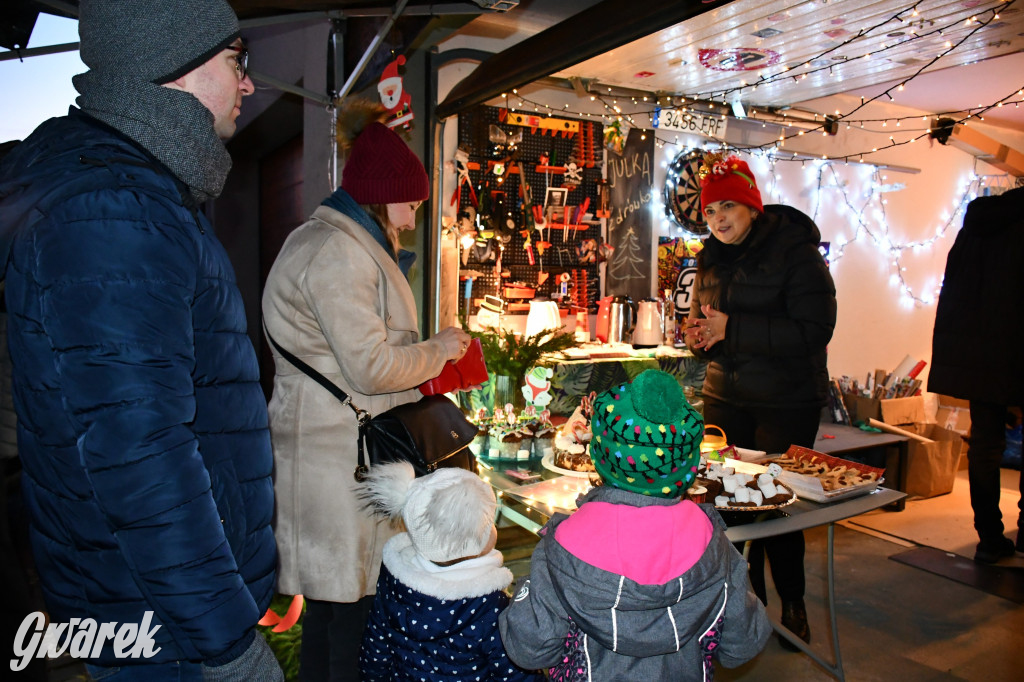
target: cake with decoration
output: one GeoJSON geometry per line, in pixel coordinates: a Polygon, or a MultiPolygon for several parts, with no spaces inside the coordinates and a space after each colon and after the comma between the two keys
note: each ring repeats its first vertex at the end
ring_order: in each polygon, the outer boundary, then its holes
{"type": "Polygon", "coordinates": [[[596,396],[594,392],[582,399],[580,404],[554,437],[553,448],[553,464],[560,468],[580,472],[595,472],[596,470],[590,457],[588,447],[591,437],[590,423],[593,412],[593,401],[596,396]]]}
{"type": "Polygon", "coordinates": [[[490,427],[489,440],[489,456],[494,459],[509,460],[516,460],[523,438],[522,432],[515,426],[497,424],[490,427]]]}
{"type": "Polygon", "coordinates": [[[488,457],[488,438],[491,419],[486,408],[480,407],[470,420],[477,428],[477,433],[470,443],[468,447],[472,454],[477,457],[488,457]]]}
{"type": "Polygon", "coordinates": [[[793,499],[793,492],[778,482],[776,472],[755,474],[738,472],[732,467],[713,461],[699,471],[696,484],[705,488],[707,501],[714,501],[715,507],[744,508],[757,508],[784,505],[793,499]]]}

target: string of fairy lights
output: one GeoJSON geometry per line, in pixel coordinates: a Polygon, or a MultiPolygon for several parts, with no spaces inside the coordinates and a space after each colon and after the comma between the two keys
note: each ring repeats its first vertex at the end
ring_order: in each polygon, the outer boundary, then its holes
{"type": "MultiPolygon", "coordinates": [[[[799,162],[806,168],[809,155],[784,149],[787,140],[815,133],[828,136],[828,127],[843,123],[848,131],[855,126],[865,133],[883,135],[888,139],[864,151],[810,159],[809,173],[814,173],[812,218],[817,221],[825,193],[837,193],[839,200],[829,204],[847,219],[852,234],[831,241],[830,262],[840,261],[848,245],[862,239],[874,244],[890,261],[890,283],[899,288],[904,303],[915,306],[933,305],[942,280],[915,286],[907,280],[905,255],[928,249],[961,223],[966,206],[987,188],[1001,185],[1009,176],[978,175],[977,167],[961,181],[950,210],[943,211],[932,237],[900,243],[891,236],[883,195],[887,184],[881,168],[864,159],[866,155],[912,143],[934,134],[931,119],[943,119],[943,127],[983,119],[986,112],[1008,105],[1018,107],[1024,100],[1024,85],[991,103],[964,110],[881,118],[852,118],[855,113],[877,100],[895,101],[894,92],[898,93],[939,60],[957,49],[1001,16],[999,12],[1012,6],[1017,0],[999,0],[995,6],[979,10],[962,22],[935,27],[935,22],[920,17],[921,0],[796,66],[783,66],[779,72],[761,76],[754,82],[708,93],[670,96],[647,94],[616,96],[611,87],[595,88],[589,99],[604,109],[600,114],[572,110],[570,103],[558,108],[533,100],[514,90],[504,101],[511,111],[532,109],[536,112],[585,118],[598,117],[608,124],[618,121],[652,134],[659,149],[670,145],[692,151],[692,143],[680,140],[678,133],[671,139],[654,126],[658,107],[680,109],[686,118],[693,116],[729,117],[730,97],[791,78],[798,80],[826,69],[832,74],[854,58],[822,66],[813,66],[829,54],[895,22],[910,26],[910,36],[854,59],[870,59],[911,42],[945,34],[962,24],[970,30],[956,40],[947,40],[942,51],[908,77],[871,98],[862,97],[860,103],[844,113],[837,110],[832,114],[808,111],[811,120],[760,107],[750,109],[750,120],[780,126],[779,137],[763,144],[737,145],[710,139],[702,145],[705,150],[737,150],[751,155],[762,167],[760,172],[771,179],[766,191],[774,202],[792,204],[781,193],[776,165],[781,162],[799,162]],[[851,163],[864,164],[862,182],[868,186],[863,205],[857,206],[846,184],[838,174],[837,166],[851,163]],[[645,116],[650,123],[643,127],[636,120],[645,116]],[[919,121],[925,125],[902,125],[911,121],[919,121]]],[[[672,225],[678,235],[688,232],[665,216],[666,225],[672,225]]]]}
{"type": "MultiPolygon", "coordinates": [[[[916,306],[935,304],[941,285],[941,279],[915,287],[907,279],[904,257],[908,252],[915,253],[929,249],[961,224],[968,204],[989,188],[1009,188],[1009,175],[978,175],[976,160],[974,169],[961,180],[950,210],[943,210],[939,217],[940,223],[928,238],[902,242],[896,241],[892,236],[883,196],[886,189],[894,189],[880,168],[866,165],[861,168],[867,175],[861,179],[869,188],[862,203],[858,205],[848,183],[839,174],[840,163],[816,160],[811,162],[808,172],[812,174],[814,190],[808,212],[814,221],[818,222],[826,193],[837,195],[839,201],[828,204],[845,220],[853,233],[847,237],[833,237],[828,261],[833,264],[841,260],[848,245],[864,238],[889,259],[891,284],[898,287],[906,303],[916,306]]],[[[781,191],[778,184],[779,176],[775,168],[776,159],[770,156],[760,159],[764,166],[761,171],[770,181],[765,192],[777,203],[793,204],[781,191]]]]}
{"type": "MultiPolygon", "coordinates": [[[[921,33],[912,25],[918,20],[923,29],[925,21],[917,10],[923,0],[919,0],[911,6],[898,12],[882,22],[860,31],[843,41],[794,67],[784,66],[780,72],[766,76],[760,75],[756,82],[748,84],[744,81],[738,86],[696,97],[711,100],[718,98],[724,106],[730,95],[791,78],[795,81],[806,79],[808,75],[827,70],[832,76],[838,64],[832,63],[815,66],[831,53],[841,50],[859,40],[887,27],[891,23],[896,22],[901,25],[909,23],[909,32],[913,37],[896,41],[873,52],[869,52],[847,61],[869,60],[883,53],[900,48],[907,44],[937,35],[942,36],[961,24],[959,20],[921,33]],[[813,67],[798,75],[790,72],[797,71],[805,67],[813,67]],[[909,14],[909,19],[904,16],[909,14]]],[[[964,20],[964,25],[972,29],[956,42],[946,40],[945,49],[896,86],[890,88],[867,100],[862,99],[861,105],[844,115],[850,115],[870,102],[885,96],[894,101],[892,90],[902,91],[907,83],[950,53],[992,22],[1000,19],[1000,10],[1012,7],[1016,0],[997,0],[997,4],[981,11],[991,15],[981,19],[976,13],[964,20]]],[[[935,21],[929,21],[930,26],[934,26],[935,21]]]]}
{"type": "MultiPolygon", "coordinates": [[[[902,127],[902,121],[918,119],[928,123],[928,117],[918,115],[901,117],[852,119],[852,115],[869,104],[884,97],[895,102],[893,91],[898,92],[939,60],[959,48],[979,31],[1000,18],[999,12],[1012,6],[1019,0],[998,0],[998,4],[969,17],[964,21],[971,29],[956,41],[947,41],[945,49],[906,78],[871,98],[862,97],[859,105],[844,113],[837,110],[832,114],[812,112],[813,121],[795,119],[786,113],[754,108],[750,111],[750,118],[761,122],[764,128],[769,122],[782,127],[778,139],[757,145],[734,145],[729,148],[751,152],[761,149],[784,148],[787,140],[818,132],[828,136],[827,127],[843,122],[849,130],[854,124],[870,132],[886,132],[889,140],[868,150],[835,156],[823,154],[822,159],[863,162],[866,154],[913,143],[932,134],[932,127],[911,129],[902,127]],[[897,141],[893,130],[875,131],[866,129],[864,124],[880,122],[887,129],[889,120],[904,133],[920,133],[897,141]],[[797,123],[808,123],[810,128],[798,127],[797,123]]],[[[757,82],[705,94],[677,95],[633,95],[628,98],[635,108],[627,113],[616,97],[610,95],[612,88],[606,86],[607,94],[596,88],[589,98],[602,106],[605,112],[596,115],[607,122],[623,121],[636,128],[653,129],[657,146],[680,143],[677,135],[673,141],[660,136],[655,126],[656,107],[678,108],[687,120],[693,115],[728,116],[727,96],[792,77],[797,80],[824,69],[841,69],[842,63],[815,68],[810,66],[832,51],[843,47],[895,21],[902,23],[912,22],[919,17],[918,7],[923,0],[919,1],[872,27],[861,30],[845,41],[794,66],[783,66],[781,72],[759,77],[757,82]],[[635,117],[648,117],[648,125],[640,126],[635,117]],[[792,74],[805,67],[812,67],[798,75],[792,74]],[[713,102],[716,98],[722,100],[718,106],[713,102]]],[[[963,111],[940,112],[934,116],[952,118],[952,124],[967,123],[972,119],[983,120],[986,112],[1012,103],[1017,108],[1024,100],[1024,85],[993,102],[963,111]]],[[[588,118],[595,114],[582,111],[572,112],[570,103],[558,108],[529,99],[513,89],[512,97],[504,96],[511,111],[533,107],[534,111],[588,118]],[[516,105],[509,101],[513,97],[519,100],[516,105]]],[[[913,37],[892,44],[854,59],[869,59],[912,42],[947,32],[961,23],[954,23],[923,32],[911,31],[913,37]]]]}

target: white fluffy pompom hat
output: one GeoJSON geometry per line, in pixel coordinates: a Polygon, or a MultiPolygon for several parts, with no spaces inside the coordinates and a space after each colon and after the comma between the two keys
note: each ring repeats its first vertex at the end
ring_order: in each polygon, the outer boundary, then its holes
{"type": "Polygon", "coordinates": [[[411,465],[403,461],[372,467],[364,483],[366,487],[359,493],[378,513],[403,520],[412,544],[423,557],[435,563],[444,563],[477,556],[493,548],[496,540],[494,521],[496,502],[492,488],[471,471],[455,468],[442,468],[417,479],[411,465]]]}

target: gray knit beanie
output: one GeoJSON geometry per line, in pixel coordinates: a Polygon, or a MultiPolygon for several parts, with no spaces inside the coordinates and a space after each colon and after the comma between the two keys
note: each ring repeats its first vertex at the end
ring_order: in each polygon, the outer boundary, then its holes
{"type": "Polygon", "coordinates": [[[235,13],[225,0],[81,0],[79,20],[80,50],[81,59],[92,71],[103,74],[107,78],[137,80],[162,85],[185,75],[224,49],[239,37],[239,25],[235,13]]]}

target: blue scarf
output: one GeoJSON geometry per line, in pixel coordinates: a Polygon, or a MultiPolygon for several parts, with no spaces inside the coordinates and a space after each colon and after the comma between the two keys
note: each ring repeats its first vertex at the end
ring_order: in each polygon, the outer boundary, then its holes
{"type": "Polygon", "coordinates": [[[387,240],[383,230],[374,217],[368,213],[342,188],[338,187],[332,194],[323,201],[322,205],[333,209],[352,219],[362,226],[397,264],[408,281],[408,272],[416,260],[417,254],[401,248],[396,256],[387,240]]]}

